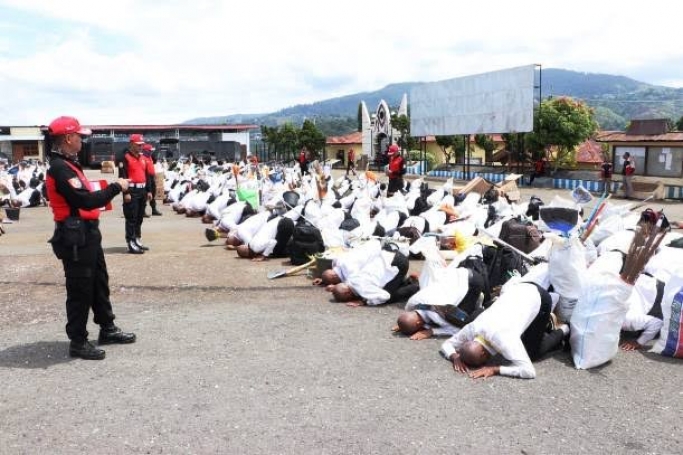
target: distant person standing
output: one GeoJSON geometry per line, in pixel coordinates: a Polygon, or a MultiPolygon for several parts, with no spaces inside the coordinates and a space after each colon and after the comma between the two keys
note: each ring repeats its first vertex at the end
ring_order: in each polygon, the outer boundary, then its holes
{"type": "Polygon", "coordinates": [[[151,187],[147,173],[146,159],[142,153],[142,147],[145,143],[142,134],[131,134],[129,141],[130,145],[128,152],[123,157],[122,164],[119,169],[121,178],[127,178],[130,182],[130,188],[128,193],[124,195],[123,210],[125,221],[125,237],[129,254],[143,254],[148,248],[141,243],[141,227],[144,217],[146,201],[151,198],[151,187]]]}
{"type": "Polygon", "coordinates": [[[90,130],[83,128],[76,118],[63,116],[51,122],[47,130],[53,142],[52,156],[46,178],[46,186],[55,225],[54,234],[50,241],[55,256],[62,261],[66,283],[66,331],[70,341],[69,356],[90,360],[100,360],[105,358],[105,351],[88,342],[87,322],[91,308],[94,315],[94,322],[100,326],[98,345],[117,343],[132,343],[136,341],[136,334],[124,332],[114,324],[115,317],[112,310],[107,268],[101,243],[102,237],[99,227],[100,209],[121,192],[126,193],[129,188],[128,181],[120,178],[99,191],[94,191],[81,166],[76,160],[82,145],[82,136],[91,134],[90,130]]]}
{"type": "Polygon", "coordinates": [[[399,146],[393,143],[388,149],[389,162],[387,171],[389,179],[389,182],[387,190],[387,196],[391,196],[402,189],[404,185],[403,176],[405,173],[405,161],[399,152],[399,146]]]}
{"type": "Polygon", "coordinates": [[[634,162],[631,157],[629,152],[625,152],[622,157],[623,161],[622,173],[623,179],[622,181],[623,185],[624,197],[631,200],[633,191],[632,184],[632,177],[635,172],[635,167],[634,162]]]}
{"type": "Polygon", "coordinates": [[[152,196],[149,200],[149,204],[152,210],[151,214],[154,216],[160,216],[163,214],[157,209],[156,200],[156,175],[154,153],[154,147],[150,144],[143,144],[143,154],[146,160],[146,174],[152,188],[150,188],[152,196]]]}
{"type": "Polygon", "coordinates": [[[547,162],[545,157],[539,157],[534,164],[534,170],[529,180],[529,184],[533,184],[534,179],[537,177],[542,177],[545,175],[547,167],[547,162]]]}
{"type": "Polygon", "coordinates": [[[348,176],[351,171],[355,177],[356,176],[355,165],[355,153],[354,149],[349,149],[348,153],[347,154],[347,163],[346,176],[348,176]]]}
{"type": "Polygon", "coordinates": [[[603,183],[603,194],[609,194],[611,190],[612,178],[613,171],[611,162],[608,156],[605,156],[603,162],[601,166],[601,179],[603,183]]]}
{"type": "Polygon", "coordinates": [[[307,151],[305,147],[300,151],[300,152],[298,160],[300,167],[302,175],[304,175],[309,172],[308,171],[308,160],[307,151]]]}

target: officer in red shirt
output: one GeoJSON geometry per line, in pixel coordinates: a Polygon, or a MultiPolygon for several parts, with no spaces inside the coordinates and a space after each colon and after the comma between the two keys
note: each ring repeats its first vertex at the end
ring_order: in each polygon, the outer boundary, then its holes
{"type": "Polygon", "coordinates": [[[387,190],[387,196],[391,196],[402,189],[404,185],[403,179],[403,175],[405,172],[405,162],[403,158],[400,154],[398,145],[392,144],[388,149],[389,160],[388,169],[389,184],[387,190]]]}
{"type": "Polygon", "coordinates": [[[66,303],[67,322],[66,331],[70,340],[69,355],[83,359],[98,360],[105,358],[105,351],[96,347],[88,341],[87,323],[90,308],[94,314],[94,322],[100,325],[98,344],[131,343],[136,340],[135,334],[122,332],[113,322],[115,318],[109,296],[108,272],[101,244],[102,237],[99,228],[100,207],[104,206],[118,194],[128,190],[128,181],[121,178],[98,191],[93,190],[80,165],[76,160],[82,145],[82,136],[90,134],[90,130],[83,128],[76,118],[63,116],[56,119],[49,124],[48,133],[52,142],[52,156],[45,183],[55,224],[54,236],[50,239],[55,256],[62,261],[65,274],[67,298],[66,303]]]}
{"type": "Polygon", "coordinates": [[[147,170],[147,160],[142,153],[142,148],[145,143],[142,134],[130,134],[130,146],[122,160],[120,170],[120,177],[128,179],[130,183],[128,193],[124,194],[123,211],[125,219],[125,236],[129,254],[140,254],[149,249],[141,243],[141,227],[144,217],[146,202],[152,199],[152,183],[153,177],[149,176],[147,170]]]}

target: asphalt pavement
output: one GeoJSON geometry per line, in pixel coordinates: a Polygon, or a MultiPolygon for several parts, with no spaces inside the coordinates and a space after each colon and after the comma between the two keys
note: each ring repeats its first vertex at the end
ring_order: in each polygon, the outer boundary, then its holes
{"type": "MultiPolygon", "coordinates": [[[[217,242],[207,243],[200,220],[181,217],[162,205],[163,216],[145,219],[142,236],[152,251],[140,256],[126,254],[119,197],[113,210],[101,216],[116,322],[139,336],[137,344],[106,347],[107,358],[100,362],[69,359],[65,325],[63,273],[46,242],[52,230],[49,208],[22,209],[19,222],[4,226],[8,233],[0,237],[0,385],[0,454],[443,454],[553,454],[558,453],[683,454],[681,426],[683,362],[643,352],[621,352],[607,365],[588,371],[575,370],[568,353],[560,352],[536,363],[537,379],[525,380],[497,377],[477,381],[458,374],[437,354],[441,340],[410,341],[389,331],[401,308],[397,305],[351,308],[335,303],[305,275],[267,280],[267,272],[284,267],[280,259],[259,263],[238,259],[217,242]]],[[[683,219],[682,203],[656,202],[651,208],[664,208],[670,218],[683,219]]],[[[554,194],[568,195],[566,191],[522,190],[526,198],[532,192],[549,201],[554,194]]],[[[410,267],[418,271],[421,264],[414,260],[410,267]]],[[[90,324],[93,339],[98,327],[90,324]]]]}

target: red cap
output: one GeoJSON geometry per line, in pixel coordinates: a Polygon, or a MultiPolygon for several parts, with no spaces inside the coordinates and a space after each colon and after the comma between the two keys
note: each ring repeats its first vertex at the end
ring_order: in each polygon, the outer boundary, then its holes
{"type": "Polygon", "coordinates": [[[130,137],[129,142],[141,145],[145,143],[144,140],[144,139],[142,134],[131,134],[130,137]]]}
{"type": "Polygon", "coordinates": [[[153,151],[154,149],[152,145],[152,144],[145,143],[143,146],[143,150],[146,151],[153,151]]]}
{"type": "Polygon", "coordinates": [[[388,152],[390,154],[398,153],[399,149],[398,145],[394,144],[393,144],[389,147],[388,152]]]}
{"type": "Polygon", "coordinates": [[[76,118],[68,116],[61,116],[51,122],[48,128],[49,135],[58,136],[74,133],[82,135],[89,135],[93,133],[90,129],[82,127],[76,118]]]}

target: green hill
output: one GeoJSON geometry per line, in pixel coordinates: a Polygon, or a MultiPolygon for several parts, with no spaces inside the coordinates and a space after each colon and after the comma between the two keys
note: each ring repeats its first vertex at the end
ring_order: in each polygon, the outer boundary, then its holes
{"type": "MultiPolygon", "coordinates": [[[[683,89],[652,85],[621,76],[579,72],[560,69],[544,69],[542,73],[542,96],[568,96],[583,100],[595,109],[597,119],[602,129],[609,130],[623,130],[631,119],[654,118],[670,118],[675,121],[683,115],[683,89]]],[[[397,107],[404,93],[410,94],[411,89],[422,82],[405,82],[389,85],[379,90],[359,93],[312,103],[288,107],[273,113],[261,114],[239,114],[222,117],[211,117],[197,118],[184,122],[189,124],[212,123],[251,123],[271,126],[289,122],[297,124],[302,123],[304,119],[315,119],[317,126],[327,135],[340,135],[355,131],[357,127],[357,111],[360,101],[365,101],[371,111],[375,109],[381,99],[385,99],[390,106],[397,107]]]]}

